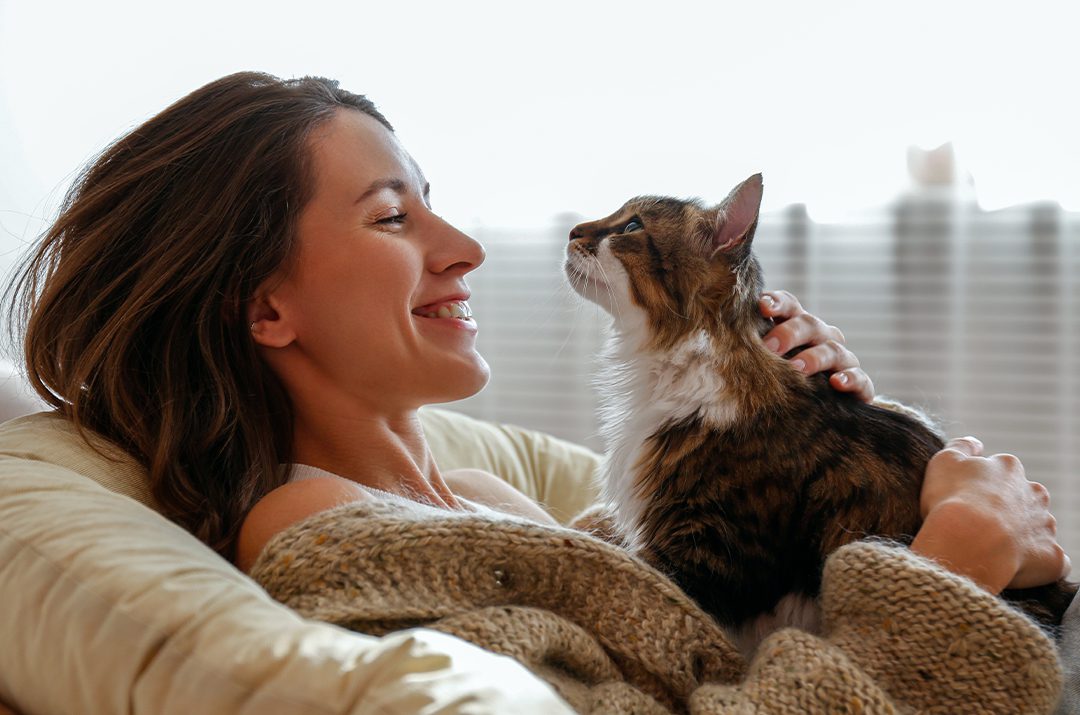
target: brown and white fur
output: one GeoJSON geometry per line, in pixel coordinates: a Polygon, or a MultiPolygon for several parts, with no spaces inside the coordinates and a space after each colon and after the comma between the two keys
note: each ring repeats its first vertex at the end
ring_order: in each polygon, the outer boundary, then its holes
{"type": "MultiPolygon", "coordinates": [[[[906,413],[867,404],[831,389],[825,376],[804,376],[764,346],[760,337],[772,327],[757,307],[763,285],[761,269],[751,250],[762,193],[761,176],[745,180],[718,206],[664,197],[635,197],[608,218],[581,224],[571,231],[565,270],[574,289],[612,314],[614,331],[602,360],[603,430],[607,451],[602,493],[613,511],[616,533],[630,548],[673,579],[733,633],[744,651],[751,651],[763,635],[783,624],[816,630],[821,568],[828,553],[845,543],[874,534],[908,544],[920,525],[919,494],[926,462],[944,443],[930,427],[906,413]]],[[[1048,612],[1036,603],[1029,609],[1046,624],[1057,624],[1074,588],[1059,592],[1048,612]]],[[[1042,592],[1017,596],[1043,599],[1042,592]]]]}

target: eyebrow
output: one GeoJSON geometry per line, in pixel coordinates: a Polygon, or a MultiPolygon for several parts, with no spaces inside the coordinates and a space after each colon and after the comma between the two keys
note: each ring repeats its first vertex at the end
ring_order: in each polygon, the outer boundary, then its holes
{"type": "MultiPolygon", "coordinates": [[[[397,178],[385,178],[374,181],[360,196],[355,203],[359,204],[368,198],[373,194],[385,189],[389,189],[399,194],[404,194],[408,193],[408,186],[404,180],[397,178]]],[[[427,201],[430,195],[430,183],[426,181],[423,191],[423,198],[427,201]]]]}

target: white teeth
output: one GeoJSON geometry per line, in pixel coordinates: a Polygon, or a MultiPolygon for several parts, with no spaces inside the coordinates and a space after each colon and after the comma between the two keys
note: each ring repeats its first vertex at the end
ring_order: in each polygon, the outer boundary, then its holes
{"type": "Polygon", "coordinates": [[[463,301],[459,301],[440,306],[437,311],[433,311],[421,314],[427,318],[439,318],[472,319],[471,309],[467,302],[463,301]]]}

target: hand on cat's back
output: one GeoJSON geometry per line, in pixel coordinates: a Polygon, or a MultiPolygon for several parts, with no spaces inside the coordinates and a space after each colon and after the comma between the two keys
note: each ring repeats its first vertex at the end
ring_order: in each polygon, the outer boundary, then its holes
{"type": "Polygon", "coordinates": [[[866,403],[874,399],[874,386],[868,375],[861,369],[859,360],[845,345],[845,340],[841,331],[805,310],[797,298],[787,291],[765,291],[760,301],[760,310],[764,316],[773,320],[776,326],[763,337],[766,347],[778,354],[783,355],[798,348],[804,348],[790,357],[793,367],[808,375],[824,372],[830,373],[830,385],[839,391],[852,393],[866,403]]]}
{"type": "Polygon", "coordinates": [[[1070,569],[1070,560],[1056,540],[1056,523],[1049,509],[1050,497],[1045,487],[1026,478],[1023,466],[1015,456],[1004,454],[982,457],[983,444],[972,436],[952,440],[929,461],[921,493],[920,506],[924,521],[911,546],[912,550],[937,561],[953,571],[965,575],[990,592],[998,593],[1006,588],[1023,589],[1050,583],[1066,576],[1070,569]]]}

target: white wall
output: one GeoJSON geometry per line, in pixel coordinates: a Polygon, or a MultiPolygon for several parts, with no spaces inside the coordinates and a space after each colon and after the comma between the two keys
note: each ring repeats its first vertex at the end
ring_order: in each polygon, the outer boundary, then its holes
{"type": "Polygon", "coordinates": [[[479,225],[526,229],[546,225],[558,211],[604,216],[631,194],[654,193],[720,198],[729,186],[757,170],[766,172],[766,209],[803,201],[817,218],[888,200],[904,185],[904,147],[953,140],[976,178],[984,207],[1049,198],[1080,208],[1080,138],[1075,82],[1079,5],[1065,1],[864,3],[628,1],[513,3],[466,0],[455,2],[188,2],[0,0],[0,262],[40,230],[76,168],[119,134],[199,85],[234,70],[259,69],[282,75],[317,73],[339,78],[348,89],[368,94],[383,108],[431,179],[437,207],[465,230],[479,225]]]}

